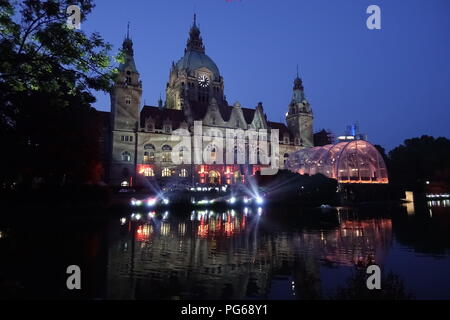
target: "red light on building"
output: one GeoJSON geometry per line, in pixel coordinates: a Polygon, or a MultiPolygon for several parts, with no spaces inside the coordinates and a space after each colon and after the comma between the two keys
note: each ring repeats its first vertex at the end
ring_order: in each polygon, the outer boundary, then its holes
{"type": "Polygon", "coordinates": [[[138,164],[137,167],[137,173],[143,175],[146,169],[151,167],[149,166],[151,165],[143,164],[138,164]]]}
{"type": "Polygon", "coordinates": [[[206,238],[208,236],[209,226],[208,224],[205,224],[203,216],[200,221],[200,225],[198,227],[198,236],[202,238],[206,238]]]}
{"type": "Polygon", "coordinates": [[[136,241],[143,242],[148,241],[149,239],[150,231],[150,227],[147,225],[141,225],[136,229],[136,233],[135,235],[136,241]]]}

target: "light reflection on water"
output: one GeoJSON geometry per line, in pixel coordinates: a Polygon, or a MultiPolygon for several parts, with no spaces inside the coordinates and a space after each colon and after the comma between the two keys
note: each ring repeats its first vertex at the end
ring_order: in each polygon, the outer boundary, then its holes
{"type": "Polygon", "coordinates": [[[406,289],[417,298],[450,299],[450,207],[425,202],[403,207],[377,207],[304,210],[293,208],[261,208],[253,207],[227,210],[207,209],[195,211],[171,210],[139,212],[104,213],[105,219],[79,218],[59,213],[58,219],[43,219],[43,212],[35,222],[0,225],[0,298],[14,294],[19,297],[130,299],[324,299],[336,297],[337,288],[346,286],[351,275],[358,267],[373,261],[380,265],[384,274],[392,272],[402,280],[406,289]],[[68,291],[65,286],[67,265],[78,264],[83,272],[83,290],[79,292],[68,291]],[[34,267],[39,277],[29,277],[29,261],[40,261],[34,267]]]}
{"type": "MultiPolygon", "coordinates": [[[[143,214],[141,220],[129,219],[111,243],[108,268],[109,298],[164,299],[242,299],[246,298],[305,299],[331,297],[337,285],[344,285],[346,279],[342,277],[329,282],[325,280],[338,269],[349,275],[357,264],[365,264],[372,261],[383,266],[395,239],[391,218],[359,217],[348,210],[309,213],[310,217],[298,223],[281,222],[264,210],[256,208],[215,212],[207,210],[195,211],[185,215],[173,215],[166,212],[143,214]]],[[[402,254],[415,255],[411,252],[402,254]]]]}

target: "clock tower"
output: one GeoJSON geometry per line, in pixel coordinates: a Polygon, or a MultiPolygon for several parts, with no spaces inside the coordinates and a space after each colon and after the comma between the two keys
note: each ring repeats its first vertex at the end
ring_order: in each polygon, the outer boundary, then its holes
{"type": "Polygon", "coordinates": [[[211,58],[205,54],[205,48],[196,19],[196,15],[194,15],[194,20],[189,33],[189,38],[185,49],[184,56],[176,63],[172,63],[169,78],[166,89],[166,107],[170,109],[182,110],[186,101],[191,106],[201,105],[208,106],[213,97],[219,105],[226,104],[224,96],[224,83],[217,66],[211,58]]]}
{"type": "Polygon", "coordinates": [[[286,121],[288,125],[288,128],[294,137],[295,141],[295,144],[308,148],[314,146],[313,137],[313,113],[310,105],[305,97],[303,83],[299,77],[297,71],[297,76],[294,81],[293,94],[286,117],[286,121]]]}

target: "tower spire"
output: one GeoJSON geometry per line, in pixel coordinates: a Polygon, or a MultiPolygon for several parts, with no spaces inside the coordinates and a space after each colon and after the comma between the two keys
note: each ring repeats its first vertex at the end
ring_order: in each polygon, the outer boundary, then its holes
{"type": "Polygon", "coordinates": [[[196,13],[194,13],[193,25],[191,27],[189,34],[189,38],[187,42],[187,46],[185,50],[186,51],[192,50],[193,51],[197,51],[203,53],[205,53],[205,49],[203,43],[202,37],[200,35],[200,30],[197,25],[196,17],[196,13]]]}
{"type": "Polygon", "coordinates": [[[299,76],[298,65],[297,63],[296,78],[294,80],[294,85],[293,89],[294,91],[298,90],[302,91],[304,90],[303,85],[303,83],[299,76]]]}
{"type": "Polygon", "coordinates": [[[158,107],[161,108],[163,107],[163,101],[161,97],[161,93],[160,92],[158,103],[158,107]]]}
{"type": "Polygon", "coordinates": [[[137,71],[134,60],[134,55],[133,42],[130,37],[130,22],[128,22],[127,27],[127,33],[122,45],[122,52],[124,56],[124,61],[120,64],[119,69],[120,71],[124,71],[127,67],[130,71],[136,72],[138,72],[137,71]]]}

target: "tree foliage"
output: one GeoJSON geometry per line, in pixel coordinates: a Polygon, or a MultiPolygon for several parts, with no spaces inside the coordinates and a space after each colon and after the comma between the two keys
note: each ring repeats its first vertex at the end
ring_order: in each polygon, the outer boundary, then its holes
{"type": "Polygon", "coordinates": [[[106,43],[98,33],[88,34],[82,30],[71,29],[67,25],[67,6],[78,5],[81,10],[81,23],[95,6],[91,0],[26,0],[22,1],[0,0],[0,133],[5,140],[4,155],[1,160],[3,181],[15,181],[18,176],[33,175],[60,177],[71,176],[75,179],[83,179],[90,162],[95,162],[98,151],[98,129],[93,122],[95,113],[90,106],[95,100],[93,90],[109,90],[116,72],[110,55],[111,45],[106,43]]]}
{"type": "Polygon", "coordinates": [[[422,191],[426,181],[435,181],[444,183],[450,185],[450,140],[443,137],[436,138],[425,135],[419,138],[408,139],[401,145],[392,150],[389,154],[389,165],[391,181],[396,184],[412,190],[422,191]]]}

